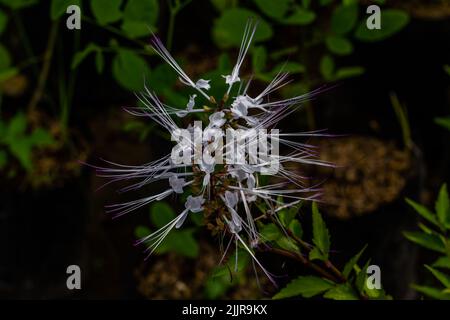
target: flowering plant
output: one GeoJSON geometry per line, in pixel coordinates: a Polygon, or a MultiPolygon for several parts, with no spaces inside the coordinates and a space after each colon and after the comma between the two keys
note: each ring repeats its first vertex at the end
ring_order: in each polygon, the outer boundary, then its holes
{"type": "MultiPolygon", "coordinates": [[[[138,96],[144,107],[125,109],[131,114],[142,117],[148,117],[167,130],[177,143],[170,154],[143,166],[128,166],[112,163],[112,168],[96,167],[100,176],[109,178],[113,181],[138,179],[136,183],[127,186],[122,191],[134,190],[159,180],[167,180],[168,188],[160,193],[129,202],[108,206],[108,211],[118,217],[156,201],[160,201],[172,195],[187,194],[184,210],[158,230],[140,239],[136,244],[146,244],[149,258],[172,230],[180,228],[190,214],[203,214],[207,226],[214,235],[220,235],[225,242],[220,263],[224,261],[230,248],[235,247],[236,269],[238,265],[238,254],[240,247],[251,256],[254,267],[258,266],[273,284],[278,285],[273,276],[256,257],[256,250],[267,251],[293,258],[319,273],[322,277],[310,278],[306,281],[318,281],[320,290],[311,295],[333,289],[340,281],[346,285],[347,277],[356,263],[355,258],[343,275],[329,260],[329,234],[316,206],[313,215],[313,245],[303,241],[300,222],[294,219],[299,207],[304,201],[317,199],[321,191],[315,186],[309,186],[297,170],[298,165],[316,165],[333,167],[333,164],[319,160],[313,146],[295,139],[314,136],[325,136],[323,132],[284,133],[275,128],[278,122],[298,109],[304,101],[310,99],[323,90],[318,89],[308,94],[271,102],[268,96],[287,83],[287,73],[280,70],[269,84],[256,97],[249,94],[251,78],[245,82],[241,78],[241,69],[257,27],[257,22],[250,19],[245,28],[237,60],[230,74],[223,76],[228,87],[220,101],[207,93],[211,87],[210,80],[201,79],[194,81],[187,75],[156,36],[152,40],[154,50],[178,73],[180,81],[197,92],[189,96],[186,108],[182,109],[166,105],[147,87],[138,96]],[[196,121],[185,129],[179,127],[174,119],[187,117],[199,113],[205,113],[208,119],[205,123],[196,121]],[[325,268],[315,264],[313,260],[323,261],[325,268]],[[227,137],[225,147],[221,144],[223,136],[227,137]],[[284,155],[279,154],[279,146],[283,147],[284,155]],[[265,219],[269,224],[259,223],[265,219]],[[269,140],[267,129],[271,130],[269,140]]],[[[288,295],[282,290],[276,297],[292,296],[291,288],[287,286],[288,295]]]]}

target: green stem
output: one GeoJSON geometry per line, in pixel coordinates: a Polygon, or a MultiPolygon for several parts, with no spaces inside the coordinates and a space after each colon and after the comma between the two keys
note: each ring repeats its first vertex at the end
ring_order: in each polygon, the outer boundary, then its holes
{"type": "Polygon", "coordinates": [[[187,0],[183,2],[180,2],[180,0],[175,0],[175,4],[173,6],[171,1],[168,2],[170,15],[169,16],[169,22],[166,41],[166,44],[168,51],[171,51],[173,42],[175,24],[175,20],[177,15],[185,6],[189,4],[192,0],[187,0]]]}
{"type": "MultiPolygon", "coordinates": [[[[33,59],[35,56],[32,46],[21,17],[19,12],[13,9],[12,14],[15,21],[16,25],[19,35],[19,37],[22,41],[23,46],[26,53],[29,58],[29,59],[33,59]]],[[[34,75],[37,77],[39,73],[39,68],[35,65],[34,64],[33,69],[34,75]]]]}
{"type": "Polygon", "coordinates": [[[43,59],[43,65],[39,74],[38,78],[38,82],[35,90],[31,98],[27,108],[30,113],[34,112],[37,105],[41,99],[43,95],[46,84],[48,77],[49,72],[53,54],[58,32],[58,27],[59,21],[55,21],[52,25],[50,31],[46,49],[43,59]]]}
{"type": "MultiPolygon", "coordinates": [[[[148,44],[142,41],[135,39],[131,38],[120,30],[114,27],[108,25],[102,26],[98,25],[95,20],[89,17],[83,15],[82,19],[88,23],[102,28],[107,31],[119,36],[131,42],[144,48],[149,48],[148,44]]],[[[151,50],[146,50],[149,51],[151,50]]]]}

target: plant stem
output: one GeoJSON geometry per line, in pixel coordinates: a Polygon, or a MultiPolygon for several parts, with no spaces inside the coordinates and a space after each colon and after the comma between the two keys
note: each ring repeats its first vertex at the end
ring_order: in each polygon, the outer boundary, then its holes
{"type": "MultiPolygon", "coordinates": [[[[29,59],[33,59],[35,56],[30,40],[28,36],[21,17],[19,12],[15,10],[12,11],[12,12],[20,38],[22,41],[24,49],[29,59]]],[[[33,69],[34,74],[37,78],[39,71],[39,70],[35,64],[33,67],[33,69]]]]}
{"type": "Polygon", "coordinates": [[[272,253],[278,254],[286,257],[291,258],[300,262],[307,267],[310,268],[322,276],[338,284],[339,280],[340,279],[338,279],[330,273],[301,255],[297,253],[278,248],[269,248],[268,251],[272,253]]]}
{"type": "MultiPolygon", "coordinates": [[[[270,216],[270,218],[277,226],[282,232],[286,232],[286,233],[290,238],[296,242],[303,248],[308,252],[311,251],[312,247],[307,243],[293,234],[292,231],[287,228],[284,228],[277,220],[272,217],[274,216],[270,216]]],[[[328,260],[324,262],[326,268],[336,275],[336,276],[338,280],[334,282],[346,282],[347,280],[343,275],[334,265],[330,260],[328,260]]],[[[302,256],[300,256],[308,262],[312,264],[312,262],[306,258],[302,256]]]]}
{"type": "Polygon", "coordinates": [[[53,54],[58,32],[58,27],[59,21],[54,21],[52,24],[49,35],[46,49],[43,58],[43,65],[39,74],[38,78],[38,82],[35,90],[33,93],[27,108],[29,113],[34,113],[37,105],[41,99],[43,95],[46,84],[48,77],[49,72],[53,54]]]}
{"type": "MultiPolygon", "coordinates": [[[[143,47],[144,48],[149,48],[148,44],[142,41],[135,39],[131,38],[120,30],[114,27],[108,25],[102,26],[98,25],[95,20],[89,17],[83,15],[82,19],[87,22],[93,25],[103,28],[103,29],[119,36],[134,43],[139,46],[143,47]]],[[[148,52],[152,52],[151,50],[147,50],[148,52]]]]}

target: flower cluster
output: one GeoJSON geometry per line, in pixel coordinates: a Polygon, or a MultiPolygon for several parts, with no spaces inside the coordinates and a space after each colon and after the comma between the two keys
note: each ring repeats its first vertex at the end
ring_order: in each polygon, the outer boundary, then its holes
{"type": "MultiPolygon", "coordinates": [[[[276,218],[279,211],[298,204],[302,201],[316,198],[320,192],[315,188],[305,186],[304,180],[295,169],[289,169],[288,164],[313,164],[331,166],[331,164],[319,161],[313,147],[295,140],[304,137],[308,137],[319,134],[318,132],[294,133],[277,133],[265,144],[258,144],[259,149],[256,153],[266,155],[252,160],[247,154],[240,155],[242,161],[217,163],[214,157],[199,162],[193,160],[198,145],[192,138],[178,144],[177,153],[187,156],[188,160],[181,163],[174,161],[173,152],[160,159],[141,166],[128,166],[110,163],[113,167],[107,168],[97,167],[98,175],[116,180],[138,180],[122,190],[134,190],[159,180],[166,180],[168,188],[160,193],[130,202],[108,206],[108,211],[119,217],[155,201],[159,201],[175,194],[189,194],[184,205],[185,209],[165,226],[137,242],[148,244],[148,257],[152,254],[172,229],[181,227],[188,215],[202,213],[208,227],[215,234],[222,234],[228,241],[224,249],[224,256],[233,244],[246,250],[257,264],[270,279],[270,275],[263,267],[253,251],[265,242],[258,229],[252,208],[262,202],[266,210],[265,215],[276,218]],[[272,152],[275,144],[283,148],[286,155],[279,155],[272,152]],[[279,166],[276,172],[265,170],[275,160],[279,166]],[[263,174],[270,174],[267,186],[260,182],[263,174]]],[[[187,117],[196,113],[206,113],[209,119],[201,136],[200,147],[208,149],[225,130],[250,130],[273,129],[280,120],[294,112],[306,100],[317,94],[320,90],[304,95],[276,101],[269,101],[269,95],[286,84],[288,74],[280,71],[261,93],[255,96],[249,94],[251,79],[245,83],[241,78],[240,71],[256,30],[257,22],[249,20],[245,29],[236,63],[230,74],[223,76],[228,87],[220,101],[209,95],[210,80],[201,79],[194,81],[186,74],[157,37],[153,37],[153,46],[158,55],[168,63],[178,74],[181,82],[195,90],[196,94],[190,95],[186,107],[182,109],[169,106],[163,103],[149,88],[137,95],[145,107],[127,109],[132,115],[149,117],[174,136],[180,129],[174,119],[187,117]],[[209,132],[215,131],[214,140],[209,132]]],[[[251,149],[256,147],[255,139],[245,139],[244,146],[251,149]]],[[[194,136],[198,127],[190,125],[187,129],[194,136]]]]}

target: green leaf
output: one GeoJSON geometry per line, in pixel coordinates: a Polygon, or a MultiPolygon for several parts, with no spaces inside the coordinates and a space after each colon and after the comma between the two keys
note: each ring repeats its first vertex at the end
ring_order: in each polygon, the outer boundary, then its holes
{"type": "Polygon", "coordinates": [[[31,147],[29,141],[26,139],[18,139],[14,143],[9,145],[10,152],[17,158],[22,166],[28,171],[32,170],[31,151],[31,147]]]}
{"type": "Polygon", "coordinates": [[[437,214],[438,219],[441,225],[447,228],[450,228],[450,201],[447,189],[447,185],[443,184],[440,190],[435,206],[437,214]]]}
{"type": "Polygon", "coordinates": [[[298,8],[293,14],[284,19],[283,18],[283,23],[290,25],[307,25],[312,23],[316,18],[316,14],[312,11],[301,8],[298,8]]]}
{"type": "Polygon", "coordinates": [[[119,49],[118,54],[114,58],[112,67],[113,71],[113,75],[116,80],[120,85],[126,89],[133,91],[138,91],[143,89],[144,83],[144,79],[150,72],[147,64],[145,60],[136,54],[132,51],[125,49],[119,49]]]}
{"type": "Polygon", "coordinates": [[[292,281],[284,288],[279,291],[272,299],[280,299],[292,297],[297,296],[301,296],[307,298],[309,298],[319,294],[333,287],[334,283],[330,281],[317,277],[313,276],[301,276],[296,279],[292,281]]]}
{"type": "Polygon", "coordinates": [[[8,124],[7,135],[11,142],[13,140],[11,139],[16,139],[23,135],[25,132],[27,124],[26,120],[26,116],[22,113],[20,112],[16,114],[13,117],[8,124]]]}
{"type": "Polygon", "coordinates": [[[0,34],[2,34],[6,27],[8,21],[8,17],[1,9],[0,12],[0,34]]]}
{"type": "Polygon", "coordinates": [[[122,4],[122,0],[91,0],[90,3],[92,12],[100,25],[104,25],[115,22],[121,19],[122,15],[120,8],[121,4],[122,4]]]}
{"type": "Polygon", "coordinates": [[[335,81],[336,80],[340,80],[352,77],[358,76],[364,73],[365,69],[363,67],[357,66],[353,66],[351,67],[347,67],[339,68],[336,72],[334,76],[335,81]]]}
{"type": "Polygon", "coordinates": [[[131,37],[134,38],[145,36],[151,33],[150,28],[155,26],[158,18],[159,10],[159,5],[157,0],[128,0],[124,10],[123,17],[123,22],[121,27],[124,32],[131,37]]]}
{"type": "Polygon", "coordinates": [[[411,287],[417,291],[429,297],[440,300],[450,300],[450,294],[446,293],[444,293],[440,290],[435,288],[425,286],[421,286],[413,284],[411,287]]]}
{"type": "Polygon", "coordinates": [[[446,250],[445,245],[439,237],[435,235],[421,232],[403,232],[404,236],[409,240],[426,248],[432,250],[442,253],[446,253],[446,250]]]}
{"type": "Polygon", "coordinates": [[[344,275],[347,279],[353,269],[353,267],[356,265],[359,260],[363,252],[364,252],[367,247],[367,245],[365,245],[359,252],[348,261],[344,267],[342,274],[344,275]]]}
{"type": "Polygon", "coordinates": [[[278,227],[273,223],[270,223],[263,226],[260,231],[262,238],[267,241],[274,241],[279,239],[282,235],[282,234],[278,227]]]}
{"type": "Polygon", "coordinates": [[[216,20],[212,31],[214,40],[217,45],[222,48],[235,47],[240,47],[242,36],[248,19],[252,17],[258,20],[258,27],[253,38],[254,43],[267,40],[271,38],[273,34],[271,26],[262,18],[258,16],[255,12],[241,8],[233,8],[224,11],[220,17],[216,20]]]}
{"type": "Polygon", "coordinates": [[[445,268],[450,269],[450,257],[446,256],[441,256],[443,257],[438,258],[433,264],[434,267],[443,268],[445,268]]]}
{"type": "Polygon", "coordinates": [[[443,273],[433,268],[428,265],[425,265],[425,266],[435,277],[442,284],[447,288],[450,288],[450,276],[443,273]]]}
{"type": "Polygon", "coordinates": [[[328,299],[339,300],[359,300],[358,296],[348,283],[344,283],[346,284],[341,284],[334,287],[329,290],[325,293],[323,297],[328,299]]]}
{"type": "Polygon", "coordinates": [[[375,29],[371,30],[367,28],[365,19],[362,20],[355,33],[355,37],[359,40],[369,42],[371,42],[383,40],[393,35],[398,32],[406,26],[409,22],[409,16],[407,12],[395,9],[382,9],[381,12],[381,29],[375,29]]]}
{"type": "Polygon", "coordinates": [[[300,252],[299,248],[298,247],[294,242],[294,241],[289,238],[285,236],[283,236],[276,241],[276,244],[281,248],[289,251],[296,252],[300,252]]]}
{"type": "Polygon", "coordinates": [[[324,79],[329,81],[330,80],[333,78],[334,68],[334,63],[333,58],[329,55],[324,55],[321,60],[320,63],[320,70],[321,74],[324,78],[324,79]]]}
{"type": "Polygon", "coordinates": [[[80,0],[53,0],[51,1],[50,10],[50,16],[52,20],[55,20],[62,16],[62,15],[66,13],[67,8],[71,5],[76,5],[80,6],[80,0]]]}
{"type": "Polygon", "coordinates": [[[11,64],[11,57],[7,49],[1,43],[0,45],[0,70],[4,70],[8,68],[11,64]]]}
{"type": "Polygon", "coordinates": [[[0,70],[0,82],[3,81],[4,81],[18,74],[19,73],[19,69],[14,67],[9,67],[11,68],[5,68],[7,69],[0,70]]]}
{"type": "Polygon", "coordinates": [[[262,46],[258,46],[253,49],[252,54],[252,63],[253,71],[256,73],[262,72],[265,69],[267,61],[267,53],[266,49],[262,46]]]}
{"type": "Polygon", "coordinates": [[[346,4],[342,4],[337,6],[332,15],[331,22],[331,28],[334,33],[338,35],[343,35],[351,31],[355,26],[358,19],[358,5],[356,4],[344,5],[346,4]]]}
{"type": "MultiPolygon", "coordinates": [[[[227,264],[216,267],[213,271],[211,277],[216,278],[230,275],[230,271],[234,272],[234,271],[236,267],[236,251],[235,251],[228,260],[227,264]]],[[[248,252],[243,250],[244,249],[238,249],[237,254],[237,272],[239,272],[244,271],[245,267],[249,264],[249,256],[248,252]]],[[[232,280],[228,278],[228,281],[232,280]]]]}
{"type": "Polygon", "coordinates": [[[309,253],[309,259],[312,260],[326,260],[323,255],[321,251],[316,247],[314,247],[309,253]]]}
{"type": "Polygon", "coordinates": [[[266,15],[272,18],[279,19],[283,17],[286,13],[288,11],[291,0],[279,0],[275,1],[261,0],[254,0],[255,3],[259,10],[265,14],[266,15]]]}
{"type": "Polygon", "coordinates": [[[303,235],[303,231],[302,227],[300,223],[297,219],[295,219],[291,221],[289,225],[289,229],[297,238],[301,239],[303,235]]]}
{"type": "Polygon", "coordinates": [[[362,269],[355,268],[357,271],[357,273],[355,281],[355,286],[357,290],[361,293],[365,292],[367,288],[367,280],[368,276],[367,273],[367,269],[370,264],[370,258],[363,267],[362,269]]]}
{"type": "Polygon", "coordinates": [[[450,117],[437,117],[439,118],[434,118],[434,122],[439,125],[447,129],[448,130],[450,130],[450,117]]]}
{"type": "Polygon", "coordinates": [[[84,59],[85,60],[90,53],[102,51],[100,47],[94,43],[89,43],[84,49],[75,53],[72,60],[71,67],[72,70],[76,69],[81,63],[84,59]]]}
{"type": "Polygon", "coordinates": [[[194,229],[186,229],[179,231],[173,231],[169,233],[165,240],[166,244],[170,251],[174,251],[176,253],[190,258],[194,258],[198,256],[199,252],[199,247],[197,242],[193,236],[194,229]]]}
{"type": "Polygon", "coordinates": [[[135,228],[135,230],[134,235],[135,233],[136,238],[140,239],[144,238],[149,235],[151,234],[151,232],[149,228],[145,226],[139,226],[135,228]]]}
{"type": "Polygon", "coordinates": [[[0,3],[14,10],[21,9],[26,7],[31,6],[37,3],[39,1],[37,0],[0,0],[0,3]]]}
{"type": "Polygon", "coordinates": [[[167,203],[163,202],[156,202],[151,206],[150,211],[150,218],[153,224],[158,228],[160,228],[164,226],[175,218],[175,214],[173,210],[167,203]]]}
{"type": "Polygon", "coordinates": [[[322,254],[322,260],[327,260],[328,258],[330,243],[330,239],[329,235],[328,230],[323,220],[321,215],[318,210],[317,203],[313,201],[312,210],[312,214],[313,236],[313,243],[315,244],[322,254]]]}
{"type": "Polygon", "coordinates": [[[51,133],[46,130],[42,128],[36,128],[33,132],[29,138],[30,144],[33,146],[41,147],[51,145],[55,143],[55,141],[51,133]]]}
{"type": "Polygon", "coordinates": [[[353,51],[353,46],[351,42],[350,41],[343,37],[337,36],[327,36],[325,40],[326,45],[329,50],[333,53],[339,55],[347,55],[352,53],[353,51]]]}
{"type": "Polygon", "coordinates": [[[405,198],[406,202],[420,215],[428,221],[437,226],[439,226],[439,222],[438,222],[435,214],[427,209],[426,207],[408,198],[405,198]]]}

